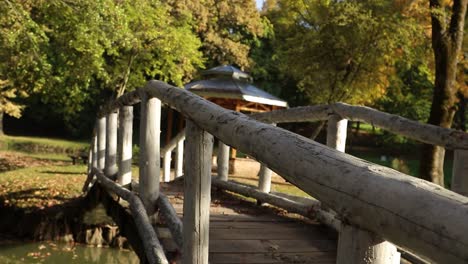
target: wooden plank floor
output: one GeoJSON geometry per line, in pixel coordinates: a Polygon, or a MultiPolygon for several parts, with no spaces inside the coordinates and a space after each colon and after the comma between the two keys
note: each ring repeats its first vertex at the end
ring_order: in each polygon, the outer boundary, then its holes
{"type": "MultiPolygon", "coordinates": [[[[235,263],[257,264],[278,263],[310,263],[327,264],[336,263],[336,255],[337,237],[335,232],[315,222],[301,218],[295,215],[291,218],[284,211],[273,208],[267,208],[258,206],[253,202],[240,199],[236,196],[219,190],[212,190],[212,205],[210,209],[210,263],[234,264],[235,263]]],[[[168,196],[179,215],[182,216],[183,198],[183,181],[162,184],[162,192],[168,196]]],[[[168,240],[162,240],[166,247],[173,248],[168,240]]]]}

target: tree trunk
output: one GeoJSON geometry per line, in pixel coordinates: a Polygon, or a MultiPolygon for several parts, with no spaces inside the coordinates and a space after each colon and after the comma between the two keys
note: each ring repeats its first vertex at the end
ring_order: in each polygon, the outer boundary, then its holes
{"type": "MultiPolygon", "coordinates": [[[[447,128],[451,127],[456,108],[456,95],[457,91],[456,84],[456,78],[458,58],[462,46],[464,21],[467,7],[468,0],[454,0],[450,24],[446,25],[445,18],[439,14],[445,7],[442,0],[430,0],[431,15],[432,31],[432,47],[434,52],[435,62],[435,81],[433,98],[428,123],[447,128]]],[[[423,145],[422,150],[419,174],[421,178],[428,180],[443,186],[443,168],[445,149],[439,146],[427,145],[423,145]]]]}
{"type": "Polygon", "coordinates": [[[4,135],[3,122],[4,112],[2,111],[0,111],[0,136],[3,135],[4,135]]]}

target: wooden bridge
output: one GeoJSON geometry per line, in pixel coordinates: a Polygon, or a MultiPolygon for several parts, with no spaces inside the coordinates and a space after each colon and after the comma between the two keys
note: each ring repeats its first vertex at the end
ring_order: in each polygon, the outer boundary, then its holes
{"type": "Polygon", "coordinates": [[[368,108],[340,104],[293,108],[248,116],[224,109],[184,90],[156,81],[150,81],[145,87],[126,94],[103,108],[99,114],[90,152],[89,176],[84,187],[85,191],[100,190],[102,198],[120,208],[115,215],[118,225],[125,212],[133,224],[132,228],[122,227],[134,246],[143,263],[286,263],[400,263],[400,252],[416,261],[422,259],[431,263],[468,263],[468,198],[461,194],[468,194],[468,137],[466,133],[423,124],[368,108]],[[453,188],[454,192],[387,168],[345,154],[347,119],[363,121],[422,142],[438,145],[455,150],[453,188]],[[262,163],[258,187],[242,185],[228,180],[229,146],[236,148],[262,163]],[[327,147],[273,125],[277,123],[312,121],[328,120],[327,147]],[[162,103],[181,113],[186,119],[185,133],[181,133],[164,147],[160,148],[160,119],[162,103]],[[138,182],[133,182],[131,174],[133,105],[141,102],[139,170],[138,182]],[[272,170],[316,199],[308,199],[270,192],[272,170]],[[218,138],[217,175],[212,177],[212,155],[214,137],[218,138]],[[234,193],[253,198],[258,202],[273,206],[262,207],[236,198],[234,193]],[[172,150],[176,152],[174,174],[176,179],[171,182],[170,163],[172,150]]]}

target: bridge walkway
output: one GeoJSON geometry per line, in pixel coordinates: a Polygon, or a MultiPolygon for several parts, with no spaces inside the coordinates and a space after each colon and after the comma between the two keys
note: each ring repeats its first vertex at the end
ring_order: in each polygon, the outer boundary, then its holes
{"type": "MultiPolygon", "coordinates": [[[[321,264],[336,263],[337,234],[329,228],[309,219],[297,215],[291,214],[279,209],[267,206],[258,206],[255,201],[246,199],[225,191],[213,189],[210,211],[210,232],[209,255],[210,263],[243,263],[247,264],[260,263],[316,263],[321,264]]],[[[180,217],[182,217],[183,205],[183,181],[178,180],[161,184],[161,191],[167,195],[180,217]]],[[[160,235],[164,248],[175,250],[175,245],[165,235],[160,235]]]]}

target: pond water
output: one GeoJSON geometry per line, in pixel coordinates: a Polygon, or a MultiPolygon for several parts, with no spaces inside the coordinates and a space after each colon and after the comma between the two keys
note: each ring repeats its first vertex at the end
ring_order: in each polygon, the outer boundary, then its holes
{"type": "Polygon", "coordinates": [[[61,243],[45,242],[24,242],[4,241],[0,243],[0,263],[4,264],[29,263],[77,263],[81,264],[94,263],[125,263],[136,264],[140,262],[137,256],[133,251],[127,250],[121,250],[110,248],[104,248],[88,247],[84,245],[74,245],[61,243]]]}

